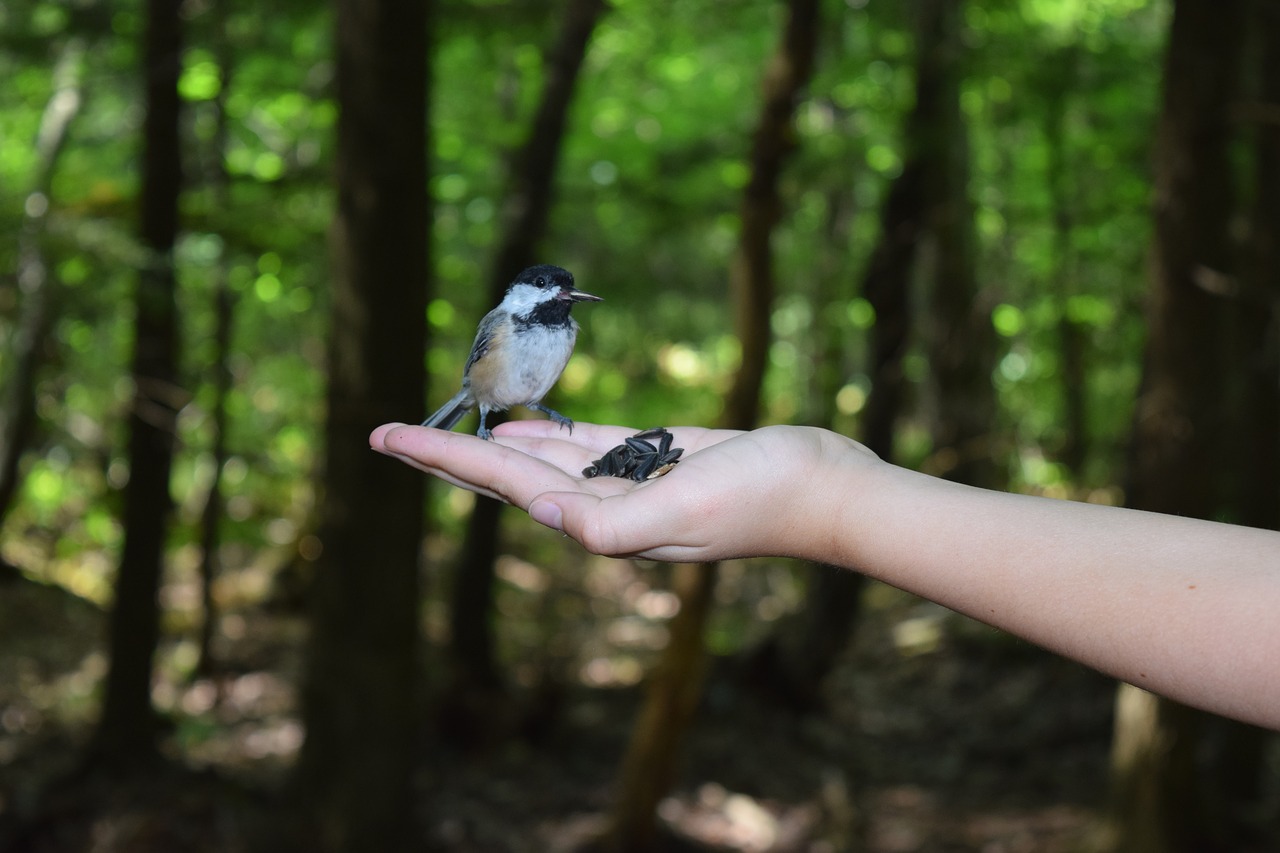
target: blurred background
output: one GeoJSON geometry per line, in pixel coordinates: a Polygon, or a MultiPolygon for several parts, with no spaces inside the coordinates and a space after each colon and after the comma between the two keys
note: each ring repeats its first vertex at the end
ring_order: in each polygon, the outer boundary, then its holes
{"type": "Polygon", "coordinates": [[[1280,846],[1280,760],[1273,735],[1159,700],[902,592],[827,567],[763,558],[692,567],[599,558],[525,518],[368,452],[367,433],[383,421],[418,422],[454,393],[477,323],[522,266],[555,262],[606,301],[581,308],[578,350],[548,403],[576,420],[636,426],[810,424],[852,435],[899,464],[976,485],[1272,527],[1280,523],[1280,257],[1280,5],[1271,0],[791,0],[286,1],[263,7],[233,0],[11,0],[0,7],[0,827],[0,849],[46,851],[295,850],[1262,851],[1280,846]]]}

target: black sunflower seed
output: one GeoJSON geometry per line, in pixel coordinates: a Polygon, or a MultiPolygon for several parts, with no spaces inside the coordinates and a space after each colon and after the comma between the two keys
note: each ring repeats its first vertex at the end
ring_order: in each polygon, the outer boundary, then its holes
{"type": "Polygon", "coordinates": [[[659,454],[659,458],[658,465],[673,464],[679,460],[683,452],[683,448],[673,448],[663,453],[659,454]]]}
{"type": "Polygon", "coordinates": [[[665,455],[671,448],[674,438],[673,434],[664,430],[664,431],[660,438],[660,442],[658,448],[658,452],[665,455]]]}
{"type": "Polygon", "coordinates": [[[638,482],[648,479],[658,466],[659,460],[659,456],[655,453],[645,456],[642,460],[631,473],[631,478],[638,482]]]}
{"type": "Polygon", "coordinates": [[[583,470],[583,477],[611,476],[630,479],[640,482],[661,476],[669,472],[678,461],[683,452],[683,448],[671,448],[675,436],[663,427],[654,427],[625,438],[623,443],[611,449],[583,470]],[[657,439],[657,446],[650,439],[657,439]]]}

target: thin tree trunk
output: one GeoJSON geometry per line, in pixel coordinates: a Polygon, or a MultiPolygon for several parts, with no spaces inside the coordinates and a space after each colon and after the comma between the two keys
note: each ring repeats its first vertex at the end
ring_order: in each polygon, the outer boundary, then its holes
{"type": "Polygon", "coordinates": [[[18,236],[17,281],[22,300],[12,351],[14,363],[12,373],[4,377],[3,391],[0,395],[0,525],[4,520],[20,485],[19,464],[36,424],[36,383],[52,320],[55,298],[55,283],[51,281],[43,244],[51,201],[51,186],[58,159],[68,137],[71,125],[80,108],[85,45],[82,39],[72,38],[63,47],[53,71],[53,93],[45,108],[35,142],[36,168],[25,207],[23,224],[18,236]]]}
{"type": "MultiPolygon", "coordinates": [[[[218,665],[211,649],[218,616],[213,586],[220,571],[221,527],[226,510],[222,486],[222,473],[228,458],[226,437],[228,424],[227,400],[232,387],[232,375],[229,362],[235,303],[228,276],[229,266],[227,250],[224,245],[214,272],[214,315],[215,319],[213,365],[214,391],[211,414],[213,436],[210,451],[212,474],[207,500],[201,514],[200,529],[201,552],[200,577],[202,619],[198,641],[198,656],[195,674],[205,678],[213,674],[218,665]]],[[[220,74],[219,90],[213,104],[215,112],[215,128],[211,142],[213,166],[210,178],[215,209],[228,210],[230,205],[230,181],[226,166],[228,127],[226,100],[231,81],[232,52],[225,32],[227,0],[219,0],[215,7],[220,74]]]]}
{"type": "Polygon", "coordinates": [[[306,737],[293,782],[322,851],[417,850],[412,790],[418,728],[420,556],[424,519],[424,481],[418,473],[368,457],[368,431],[378,423],[402,419],[424,407],[429,208],[427,191],[429,3],[397,3],[386,0],[337,0],[337,209],[333,235],[335,266],[329,342],[326,438],[319,534],[322,549],[312,587],[312,629],[302,696],[306,737]]]}
{"type": "Polygon", "coordinates": [[[225,513],[225,501],[222,489],[222,471],[228,459],[226,436],[228,424],[227,401],[232,386],[232,378],[229,363],[231,333],[234,316],[234,299],[227,279],[225,261],[219,261],[214,306],[215,321],[214,340],[214,400],[212,406],[213,435],[210,450],[212,477],[200,522],[201,559],[199,567],[202,617],[198,641],[198,655],[195,674],[202,677],[213,675],[218,666],[211,647],[218,619],[218,609],[214,594],[214,586],[221,569],[221,526],[225,513]]]}
{"type": "Polygon", "coordinates": [[[609,841],[612,850],[645,851],[653,849],[656,835],[656,808],[673,784],[681,744],[700,701],[708,660],[704,644],[705,627],[713,605],[717,564],[674,564],[672,590],[682,605],[671,623],[667,647],[651,676],[648,689],[620,770],[609,841]]]}
{"type": "MultiPolygon", "coordinates": [[[[1249,110],[1247,131],[1252,133],[1254,172],[1249,214],[1249,238],[1243,255],[1247,263],[1232,305],[1231,331],[1232,363],[1243,366],[1235,374],[1228,432],[1239,439],[1226,444],[1235,449],[1228,464],[1239,475],[1228,495],[1230,519],[1251,527],[1280,529],[1280,262],[1280,142],[1280,4],[1270,2],[1250,3],[1252,43],[1249,66],[1258,69],[1252,95],[1261,109],[1249,110]]],[[[1218,747],[1213,768],[1222,814],[1213,816],[1238,838],[1248,838],[1265,809],[1267,743],[1275,735],[1253,726],[1225,719],[1212,721],[1208,735],[1218,747]]]]}
{"type": "MultiPolygon", "coordinates": [[[[919,160],[910,158],[890,188],[880,212],[881,234],[863,277],[862,292],[876,312],[869,343],[872,387],[861,417],[862,441],[881,458],[892,460],[894,429],[902,410],[905,387],[902,365],[909,339],[910,311],[910,281],[925,213],[921,182],[923,172],[919,160]]],[[[752,684],[762,685],[785,704],[804,711],[820,705],[822,684],[853,636],[866,576],[830,566],[814,566],[810,572],[804,605],[800,612],[764,645],[750,663],[752,684]]]]}
{"type": "MultiPolygon", "coordinates": [[[[502,231],[489,275],[489,303],[497,305],[511,281],[523,269],[537,262],[538,247],[544,239],[553,202],[555,178],[575,88],[596,25],[607,8],[606,0],[569,0],[557,42],[547,58],[547,79],[526,140],[512,159],[502,218],[502,231]]],[[[479,496],[468,523],[458,567],[455,572],[451,602],[450,681],[441,711],[443,727],[453,736],[471,741],[485,738],[507,707],[494,696],[501,691],[501,679],[494,651],[493,596],[495,564],[499,552],[502,503],[479,496]]],[[[489,416],[490,428],[506,419],[502,412],[489,416]]]]}
{"type": "Polygon", "coordinates": [[[884,460],[894,459],[896,425],[905,405],[906,385],[902,364],[908,348],[911,318],[911,276],[918,250],[921,230],[924,224],[923,167],[917,158],[908,161],[890,189],[881,214],[881,238],[869,261],[862,285],[862,293],[875,311],[875,322],[869,340],[872,382],[871,390],[862,414],[861,437],[864,444],[884,460]]]}
{"type": "MultiPolygon", "coordinates": [[[[795,145],[792,124],[795,107],[812,74],[817,42],[820,3],[816,0],[791,0],[782,40],[767,69],[763,85],[763,107],[753,140],[750,178],[742,200],[740,241],[730,271],[736,332],[743,356],[721,417],[722,427],[749,430],[756,425],[771,333],[770,324],[774,293],[771,240],[782,210],[778,186],[784,163],[795,145]]],[[[673,783],[680,747],[697,705],[707,661],[704,636],[718,572],[717,563],[678,567],[674,589],[681,605],[671,624],[669,641],[653,678],[624,759],[608,839],[617,850],[648,850],[655,839],[657,805],[673,783]]]]}
{"type": "Polygon", "coordinates": [[[557,41],[546,59],[546,81],[525,142],[514,158],[510,172],[510,184],[503,203],[503,230],[490,272],[490,292],[495,305],[518,272],[536,261],[540,245],[545,237],[555,194],[555,183],[563,140],[581,69],[597,24],[608,8],[607,0],[567,0],[557,41]]]}
{"type": "Polygon", "coordinates": [[[720,419],[725,428],[749,429],[755,426],[759,415],[761,391],[772,337],[770,325],[775,292],[771,236],[783,212],[778,186],[783,167],[796,145],[791,123],[798,100],[812,73],[817,38],[818,4],[812,0],[792,0],[788,5],[788,20],[781,43],[765,72],[763,110],[754,134],[751,158],[751,173],[740,207],[740,237],[730,270],[735,332],[740,344],[741,358],[720,419]]]}
{"type": "Polygon", "coordinates": [[[992,414],[996,409],[991,375],[995,359],[995,340],[988,305],[977,281],[973,208],[969,195],[969,145],[960,99],[963,44],[961,36],[964,3],[954,0],[924,0],[920,4],[922,42],[934,48],[919,58],[936,84],[936,106],[930,126],[921,132],[922,155],[927,171],[925,184],[930,211],[928,228],[933,251],[925,278],[927,291],[924,328],[935,408],[931,424],[934,453],[930,464],[933,474],[981,487],[1000,487],[1004,482],[993,433],[992,414]]]}
{"type": "MultiPolygon", "coordinates": [[[[1236,69],[1243,33],[1243,0],[1177,0],[1164,67],[1164,93],[1155,154],[1155,241],[1152,253],[1149,326],[1142,387],[1136,407],[1131,459],[1129,505],[1141,509],[1205,518],[1212,516],[1222,504],[1217,472],[1221,469],[1225,300],[1215,293],[1230,271],[1231,246],[1227,229],[1233,210],[1229,107],[1237,94],[1236,69]]],[[[1128,685],[1119,686],[1114,736],[1108,849],[1135,853],[1210,850],[1194,762],[1201,714],[1128,685]]]]}
{"type": "Polygon", "coordinates": [[[110,623],[109,648],[110,663],[105,681],[103,707],[93,746],[96,757],[115,769],[134,769],[156,756],[156,722],[151,700],[153,659],[159,636],[159,590],[172,502],[169,490],[177,414],[186,397],[177,384],[178,329],[174,249],[178,228],[178,203],[182,180],[179,128],[181,105],[178,90],[182,44],[182,23],[179,0],[148,0],[143,52],[146,114],[144,119],[140,216],[141,241],[147,256],[138,278],[132,375],[135,389],[130,410],[128,452],[130,472],[124,495],[124,540],[110,623]]]}
{"type": "MultiPolygon", "coordinates": [[[[948,90],[942,76],[947,69],[937,60],[945,46],[939,43],[946,33],[925,15],[918,26],[915,104],[905,123],[903,137],[906,154],[903,170],[891,184],[880,209],[880,235],[862,276],[861,291],[876,313],[868,347],[872,387],[861,416],[861,440],[882,459],[893,460],[895,427],[903,409],[906,387],[902,364],[909,344],[911,319],[911,285],[919,254],[920,242],[929,224],[929,195],[926,178],[944,168],[927,160],[945,153],[931,143],[946,115],[941,97],[948,90]]],[[[762,646],[749,663],[752,682],[793,707],[806,710],[819,704],[821,686],[854,632],[865,576],[826,566],[812,570],[802,610],[762,646]]]]}
{"type": "Polygon", "coordinates": [[[1073,44],[1058,51],[1045,76],[1046,118],[1044,131],[1046,146],[1046,183],[1052,209],[1054,265],[1049,284],[1059,304],[1057,331],[1062,401],[1062,439],[1056,455],[1076,479],[1082,474],[1088,454],[1086,377],[1088,370],[1085,357],[1086,331],[1070,309],[1070,302],[1077,290],[1074,267],[1072,177],[1068,160],[1066,122],[1071,93],[1077,80],[1078,50],[1073,44]]]}
{"type": "Polygon", "coordinates": [[[1280,528],[1280,326],[1280,191],[1280,107],[1280,5],[1273,3],[1253,3],[1254,30],[1258,35],[1259,76],[1258,97],[1263,108],[1254,127],[1255,195],[1250,216],[1249,274],[1243,283],[1243,296],[1237,302],[1238,333],[1246,348],[1245,390],[1237,423],[1245,439],[1238,469],[1248,473],[1241,481],[1243,489],[1235,496],[1240,523],[1263,528],[1280,528]]]}
{"type": "Polygon", "coordinates": [[[1166,58],[1163,106],[1157,133],[1155,160],[1155,243],[1153,247],[1148,331],[1143,382],[1136,409],[1129,500],[1134,507],[1210,518],[1221,504],[1217,478],[1222,421],[1217,396],[1223,377],[1221,361],[1225,312],[1221,286],[1231,270],[1231,246],[1226,228],[1234,211],[1233,180],[1229,157],[1231,131],[1228,106],[1236,95],[1236,60],[1241,43],[1242,0],[1177,0],[1166,58]]]}
{"type": "Polygon", "coordinates": [[[811,331],[810,368],[806,398],[801,409],[800,422],[823,428],[832,428],[837,414],[836,400],[849,372],[847,321],[845,314],[851,281],[843,277],[844,259],[853,231],[856,209],[850,179],[848,183],[832,185],[824,195],[826,212],[821,238],[825,247],[815,265],[813,290],[808,296],[813,313],[811,331]]]}
{"type": "Polygon", "coordinates": [[[1196,812],[1199,805],[1194,780],[1194,752],[1200,714],[1194,710],[1124,683],[1116,693],[1115,724],[1111,754],[1110,822],[1102,849],[1119,853],[1172,853],[1205,850],[1197,839],[1196,812]]]}

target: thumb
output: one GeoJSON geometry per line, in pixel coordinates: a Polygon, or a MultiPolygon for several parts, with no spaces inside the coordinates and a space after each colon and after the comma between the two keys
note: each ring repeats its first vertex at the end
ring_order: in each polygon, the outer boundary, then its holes
{"type": "Polygon", "coordinates": [[[536,521],[548,527],[562,532],[576,540],[593,553],[607,555],[623,553],[628,550],[620,540],[614,525],[608,522],[602,499],[592,495],[575,492],[549,492],[537,496],[530,504],[527,512],[536,521]]]}
{"type": "Polygon", "coordinates": [[[560,532],[564,532],[563,521],[563,511],[559,503],[554,499],[559,498],[563,500],[567,495],[552,493],[547,493],[534,498],[527,510],[528,514],[537,522],[560,532]]]}

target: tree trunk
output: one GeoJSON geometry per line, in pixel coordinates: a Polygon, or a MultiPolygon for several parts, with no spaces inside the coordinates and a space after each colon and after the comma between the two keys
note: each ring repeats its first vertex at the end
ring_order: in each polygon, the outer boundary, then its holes
{"type": "Polygon", "coordinates": [[[1136,408],[1129,503],[1138,508],[1210,518],[1220,506],[1222,494],[1217,482],[1222,421],[1218,391],[1222,384],[1225,305],[1222,291],[1231,267],[1227,226],[1234,211],[1229,150],[1229,105],[1236,94],[1235,69],[1241,38],[1241,1],[1177,0],[1165,67],[1164,97],[1155,157],[1155,244],[1153,248],[1148,330],[1143,382],[1136,408]]]}
{"type": "MultiPolygon", "coordinates": [[[[809,332],[809,353],[807,358],[811,365],[806,383],[807,392],[798,417],[800,423],[832,429],[838,413],[837,399],[850,374],[847,308],[853,283],[843,272],[850,243],[858,218],[851,174],[846,181],[832,180],[824,193],[825,221],[820,236],[823,247],[814,265],[812,289],[807,292],[802,288],[796,289],[808,297],[814,316],[809,332]]],[[[827,103],[826,108],[836,110],[835,105],[827,103]]],[[[857,166],[849,165],[851,173],[857,166]]]]}
{"type": "Polygon", "coordinates": [[[736,333],[742,356],[720,418],[723,428],[749,429],[755,426],[759,415],[760,397],[772,337],[770,324],[775,291],[772,260],[772,233],[783,212],[778,186],[784,164],[796,145],[792,121],[798,100],[812,73],[817,37],[819,5],[811,0],[792,0],[788,5],[788,20],[782,40],[765,73],[762,113],[754,134],[751,156],[751,173],[740,207],[740,239],[729,270],[736,333]]]}
{"type": "Polygon", "coordinates": [[[613,850],[641,852],[654,849],[657,806],[670,789],[676,775],[681,743],[700,701],[708,659],[704,644],[705,627],[713,604],[717,563],[701,564],[675,564],[672,591],[680,599],[680,609],[671,622],[668,644],[650,679],[645,701],[634,727],[619,777],[608,842],[613,850]]]}
{"type": "Polygon", "coordinates": [[[1249,272],[1242,282],[1242,297],[1236,301],[1236,330],[1245,361],[1244,387],[1232,432],[1243,436],[1237,470],[1242,471],[1241,490],[1234,495],[1237,520],[1246,525],[1267,528],[1280,527],[1280,343],[1277,339],[1277,321],[1280,317],[1280,192],[1275,191],[1280,185],[1280,4],[1256,2],[1253,7],[1259,69],[1258,100],[1261,106],[1254,126],[1255,194],[1250,215],[1249,272]]]}
{"type": "Polygon", "coordinates": [[[1164,699],[1132,685],[1123,684],[1116,694],[1115,725],[1111,755],[1110,823],[1104,848],[1119,853],[1171,853],[1209,849],[1201,846],[1196,810],[1199,805],[1194,777],[1195,769],[1194,754],[1200,714],[1185,706],[1164,699]]]}
{"type": "MultiPolygon", "coordinates": [[[[1155,241],[1152,254],[1150,317],[1143,380],[1135,414],[1128,499],[1131,507],[1202,518],[1211,517],[1222,506],[1218,475],[1222,462],[1225,301],[1220,294],[1230,269],[1231,246],[1227,229],[1233,210],[1229,110],[1236,93],[1236,67],[1243,33],[1242,0],[1177,0],[1164,69],[1164,91],[1155,158],[1155,241]]],[[[1109,849],[1138,852],[1212,850],[1197,791],[1195,762],[1199,714],[1128,685],[1120,685],[1113,745],[1111,814],[1108,837],[1109,849]]]]}
{"type": "MultiPolygon", "coordinates": [[[[1252,40],[1249,66],[1258,69],[1252,94],[1258,107],[1247,112],[1246,131],[1252,134],[1254,173],[1249,213],[1249,237],[1243,256],[1248,261],[1231,304],[1231,334],[1232,362],[1243,369],[1230,371],[1235,378],[1227,431],[1238,439],[1225,444],[1233,449],[1228,469],[1240,473],[1228,495],[1228,517],[1250,527],[1280,529],[1280,342],[1276,338],[1280,306],[1280,180],[1280,4],[1253,2],[1250,6],[1252,40]]],[[[1206,735],[1217,747],[1213,771],[1221,806],[1220,819],[1234,837],[1244,839],[1257,830],[1258,817],[1266,813],[1267,745],[1275,734],[1232,720],[1212,720],[1206,735]]]]}
{"type": "Polygon", "coordinates": [[[130,473],[124,496],[124,540],[110,624],[109,649],[110,663],[105,682],[102,714],[92,749],[108,767],[133,770],[156,756],[156,722],[151,700],[152,663],[159,635],[159,592],[172,499],[169,490],[177,414],[186,397],[177,384],[177,320],[174,248],[178,227],[178,203],[182,182],[178,82],[181,67],[182,25],[179,0],[148,0],[144,38],[145,100],[140,208],[140,238],[147,255],[138,280],[132,373],[134,389],[130,411],[128,450],[130,473]]]}
{"type": "Polygon", "coordinates": [[[56,164],[82,102],[81,92],[85,44],[80,38],[72,38],[63,48],[53,71],[53,93],[43,113],[36,141],[37,165],[18,238],[17,278],[22,304],[12,346],[13,372],[3,378],[3,391],[0,395],[0,526],[4,519],[20,486],[19,463],[36,424],[36,382],[53,316],[54,284],[50,279],[43,243],[56,164]]]}
{"type": "Polygon", "coordinates": [[[424,514],[424,482],[419,472],[369,458],[366,436],[375,424],[406,418],[424,407],[429,217],[427,187],[428,3],[406,4],[375,0],[337,0],[337,210],[333,233],[335,266],[329,340],[326,439],[319,532],[322,549],[312,590],[312,627],[302,700],[306,737],[293,783],[324,850],[416,850],[412,791],[417,725],[419,566],[424,514]]]}
{"type": "Polygon", "coordinates": [[[975,262],[976,250],[972,204],[969,197],[969,146],[960,100],[963,4],[954,0],[923,0],[919,6],[921,41],[934,49],[920,54],[921,72],[937,85],[928,95],[935,104],[928,127],[921,128],[918,142],[927,173],[924,182],[929,210],[930,262],[924,277],[927,292],[924,329],[933,396],[931,473],[979,487],[999,488],[1006,480],[997,461],[998,447],[993,435],[992,414],[996,409],[991,375],[995,359],[995,342],[988,304],[978,285],[975,262]]]}
{"type": "Polygon", "coordinates": [[[1070,310],[1071,299],[1077,292],[1073,238],[1075,224],[1073,212],[1073,177],[1070,166],[1066,121],[1072,91],[1077,84],[1078,48],[1073,44],[1059,50],[1043,76],[1046,102],[1045,128],[1046,158],[1046,184],[1051,206],[1053,235],[1053,270],[1048,285],[1058,301],[1057,334],[1062,413],[1060,443],[1055,454],[1077,480],[1082,475],[1089,450],[1087,399],[1086,329],[1070,310]]]}
{"type": "MultiPolygon", "coordinates": [[[[565,11],[557,43],[547,58],[547,79],[527,137],[512,159],[502,218],[502,231],[489,276],[490,305],[500,302],[508,285],[521,270],[537,262],[538,247],[544,239],[554,195],[554,181],[577,80],[595,27],[607,7],[604,0],[571,0],[565,11]]],[[[452,629],[449,650],[449,684],[441,711],[443,727],[452,735],[468,741],[483,740],[499,724],[494,715],[503,713],[507,705],[500,700],[501,678],[494,652],[493,597],[495,566],[500,544],[501,502],[479,496],[467,527],[461,556],[455,573],[450,612],[452,629]]],[[[506,419],[504,413],[494,413],[487,422],[491,428],[506,419]]]]}
{"type": "MultiPolygon", "coordinates": [[[[896,424],[903,411],[906,385],[902,367],[910,339],[911,310],[910,285],[925,215],[923,192],[924,167],[917,157],[911,157],[890,189],[881,211],[881,236],[869,260],[862,284],[862,292],[876,314],[869,341],[872,385],[862,415],[861,438],[865,445],[883,459],[893,461],[896,424]]],[[[915,116],[922,112],[924,102],[918,93],[915,116]]],[[[908,127],[916,125],[921,119],[913,118],[908,127]]]]}
{"type": "MultiPolygon", "coordinates": [[[[916,101],[904,128],[905,161],[902,171],[889,187],[879,213],[880,233],[863,275],[861,291],[876,313],[868,344],[872,388],[861,416],[861,440],[882,459],[893,460],[895,428],[904,404],[905,384],[902,368],[910,337],[911,313],[911,283],[929,214],[926,175],[940,169],[925,160],[942,152],[929,143],[942,118],[940,95],[944,90],[939,63],[941,28],[921,25],[917,33],[916,101]]],[[[748,677],[753,685],[798,710],[814,708],[820,701],[820,687],[854,632],[865,576],[833,567],[814,567],[809,578],[804,607],[754,653],[748,663],[748,677]]]]}
{"type": "Polygon", "coordinates": [[[510,183],[503,202],[503,229],[490,273],[490,293],[496,305],[506,288],[519,271],[537,261],[539,247],[546,233],[555,193],[555,180],[570,109],[583,63],[598,22],[608,7],[605,0],[568,0],[555,45],[547,56],[545,67],[546,81],[528,135],[513,159],[509,175],[510,183]]]}
{"type": "MultiPolygon", "coordinates": [[[[230,286],[228,253],[224,244],[214,271],[214,350],[212,367],[214,391],[211,413],[212,439],[210,451],[212,474],[209,491],[200,519],[201,562],[200,569],[202,615],[195,675],[208,678],[218,667],[211,648],[218,614],[214,593],[214,585],[220,570],[221,528],[225,513],[225,501],[222,488],[222,473],[228,458],[226,437],[228,424],[227,400],[233,385],[230,363],[230,349],[235,310],[235,300],[230,286]]],[[[228,129],[226,101],[231,81],[232,51],[226,34],[227,0],[220,0],[214,7],[220,79],[217,96],[214,101],[215,128],[211,144],[213,166],[209,177],[215,210],[230,210],[230,178],[226,168],[228,129]]]]}
{"type": "MultiPolygon", "coordinates": [[[[811,76],[815,58],[820,4],[815,0],[789,0],[787,27],[764,75],[762,112],[753,140],[750,178],[742,199],[740,240],[730,271],[736,332],[743,356],[720,420],[723,428],[752,429],[758,421],[763,380],[772,335],[770,325],[774,292],[771,239],[783,209],[777,185],[785,162],[795,145],[792,121],[796,105],[811,76]]],[[[656,807],[673,782],[680,746],[697,706],[707,659],[703,636],[714,595],[718,566],[714,563],[679,567],[674,589],[681,605],[671,624],[670,638],[652,680],[623,763],[609,834],[613,848],[626,850],[649,850],[656,835],[656,807]]]]}

